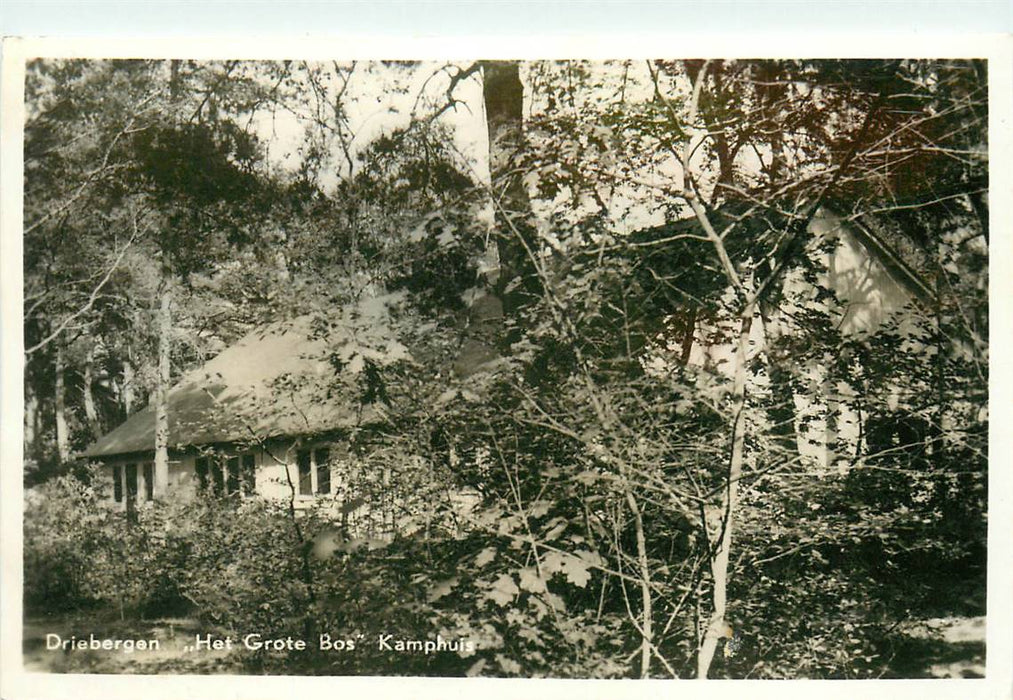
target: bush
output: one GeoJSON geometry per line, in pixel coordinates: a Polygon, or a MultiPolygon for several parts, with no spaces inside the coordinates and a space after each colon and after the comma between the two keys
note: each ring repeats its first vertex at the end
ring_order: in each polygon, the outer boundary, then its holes
{"type": "Polygon", "coordinates": [[[83,479],[68,474],[26,491],[24,525],[24,584],[26,613],[35,614],[86,609],[102,604],[115,608],[125,617],[126,612],[151,614],[176,603],[178,598],[171,581],[163,573],[162,566],[168,555],[164,539],[165,524],[162,512],[157,509],[140,509],[134,522],[128,522],[127,514],[109,509],[105,503],[108,496],[99,485],[93,469],[88,469],[83,479]]]}
{"type": "Polygon", "coordinates": [[[419,573],[428,566],[419,541],[407,539],[387,545],[381,550],[346,551],[314,548],[314,543],[330,537],[341,538],[332,522],[317,512],[302,513],[294,522],[285,505],[262,500],[239,502],[196,502],[176,508],[172,518],[176,525],[168,535],[169,550],[185,553],[166,567],[203,621],[234,637],[255,633],[263,639],[305,639],[309,648],[302,651],[240,650],[241,659],[246,669],[255,672],[353,674],[462,674],[468,665],[458,655],[412,655],[378,653],[377,640],[381,634],[394,634],[397,638],[432,639],[439,633],[419,573]],[[335,640],[353,640],[354,651],[318,651],[317,639],[323,633],[335,640]]]}
{"type": "MultiPolygon", "coordinates": [[[[235,637],[256,632],[266,639],[290,637],[306,640],[314,649],[317,634],[330,633],[334,639],[356,637],[360,649],[384,632],[418,639],[438,632],[425,620],[425,587],[412,582],[412,572],[426,563],[405,565],[419,553],[391,548],[389,552],[342,554],[317,557],[312,554],[313,536],[335,530],[328,520],[310,512],[293,521],[285,505],[263,500],[237,501],[194,501],[141,507],[132,518],[108,507],[98,480],[64,476],[26,491],[24,530],[24,583],[26,611],[30,614],[82,611],[99,607],[116,610],[121,616],[140,617],[179,612],[183,604],[209,628],[235,637]]],[[[286,654],[244,651],[241,658],[249,670],[302,673],[316,669],[336,673],[404,672],[407,668],[423,674],[434,658],[422,658],[419,663],[369,653],[352,655],[286,654]]],[[[404,542],[402,548],[416,548],[416,543],[404,542]]]]}
{"type": "Polygon", "coordinates": [[[103,512],[99,505],[99,495],[86,482],[64,475],[25,492],[23,535],[24,599],[26,613],[35,614],[78,609],[94,605],[98,600],[88,580],[92,539],[103,526],[103,512]]]}
{"type": "Polygon", "coordinates": [[[237,502],[223,501],[196,501],[170,508],[173,525],[168,533],[167,548],[182,555],[171,562],[168,570],[178,586],[195,605],[198,615],[205,621],[231,629],[276,634],[300,634],[303,628],[302,621],[310,599],[302,566],[301,545],[290,520],[280,506],[268,501],[237,502]]]}

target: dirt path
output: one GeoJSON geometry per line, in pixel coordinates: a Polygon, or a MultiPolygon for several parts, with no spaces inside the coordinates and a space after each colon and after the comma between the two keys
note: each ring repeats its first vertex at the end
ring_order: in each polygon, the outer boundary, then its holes
{"type": "Polygon", "coordinates": [[[986,622],[984,616],[970,617],[951,616],[913,621],[900,625],[899,630],[906,639],[903,656],[910,659],[911,667],[920,666],[923,671],[918,675],[936,678],[983,678],[985,674],[985,642],[986,622]]]}

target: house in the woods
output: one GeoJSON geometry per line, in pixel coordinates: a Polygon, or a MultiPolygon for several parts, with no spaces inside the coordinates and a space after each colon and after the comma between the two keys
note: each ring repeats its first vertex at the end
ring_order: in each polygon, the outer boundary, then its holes
{"type": "MultiPolygon", "coordinates": [[[[353,387],[366,362],[387,363],[406,356],[407,349],[385,332],[389,298],[375,297],[361,302],[344,316],[358,331],[332,318],[326,328],[307,316],[258,328],[179,381],[168,393],[168,475],[162,488],[155,472],[156,413],[151,404],[88,447],[84,456],[101,462],[111,482],[110,503],[126,510],[157,499],[174,500],[204,496],[240,499],[262,497],[291,501],[298,510],[324,502],[345,520],[377,504],[355,490],[352,477],[360,466],[348,446],[355,431],[370,430],[383,416],[383,404],[362,402],[353,387]]],[[[386,474],[367,475],[382,487],[386,474]]],[[[394,515],[371,513],[370,518],[392,519],[394,515]]]]}
{"type": "MultiPolygon", "coordinates": [[[[939,350],[922,347],[918,339],[920,324],[932,316],[937,304],[935,291],[920,269],[924,267],[922,256],[901,237],[891,234],[874,219],[846,221],[829,211],[821,211],[810,226],[817,239],[831,243],[823,254],[827,272],[823,284],[834,292],[839,306],[830,310],[836,328],[844,338],[872,334],[889,324],[928,355],[939,350]]],[[[813,396],[796,395],[794,400],[798,417],[817,409],[816,419],[805,425],[796,419],[799,453],[808,456],[819,466],[843,472],[860,456],[875,446],[864,444],[871,433],[894,433],[898,426],[872,426],[855,406],[853,390],[845,384],[828,380],[826,368],[817,366],[810,369],[812,386],[819,387],[815,402],[813,396]]],[[[896,405],[905,388],[895,384],[887,401],[896,405]]]]}
{"type": "MultiPolygon", "coordinates": [[[[924,273],[924,256],[882,221],[869,217],[848,220],[825,208],[818,211],[809,224],[811,258],[817,258],[825,269],[815,285],[799,272],[788,272],[780,282],[780,301],[772,308],[759,308],[751,328],[750,345],[752,354],[766,352],[767,343],[781,335],[793,333],[793,319],[815,309],[825,312],[843,338],[871,335],[889,323],[914,340],[918,324],[931,316],[936,303],[935,294],[924,273]],[[819,287],[834,291],[833,297],[819,294],[819,287]]],[[[817,359],[811,358],[794,366],[806,379],[806,389],[793,391],[795,437],[799,454],[814,468],[846,470],[850,461],[869,446],[861,444],[869,432],[863,416],[853,408],[848,386],[830,380],[826,366],[831,358],[817,359]]],[[[716,325],[710,320],[693,318],[690,331],[683,330],[673,344],[680,347],[684,364],[731,378],[734,372],[738,319],[730,318],[716,325]]],[[[763,391],[764,377],[753,377],[753,391],[763,391]]],[[[685,220],[684,225],[695,232],[696,220],[685,220]]],[[[663,237],[673,234],[670,228],[659,233],[663,237]]]]}
{"type": "MultiPolygon", "coordinates": [[[[183,379],[168,392],[169,466],[164,495],[157,493],[154,469],[155,410],[149,406],[91,445],[84,455],[102,462],[111,482],[111,502],[123,508],[160,498],[188,498],[198,494],[242,498],[257,496],[291,500],[299,508],[327,498],[346,517],[362,505],[362,500],[349,493],[345,482],[351,460],[347,447],[349,435],[383,419],[383,404],[364,404],[334,385],[335,366],[360,370],[365,357],[387,361],[406,356],[407,350],[384,329],[388,316],[384,297],[366,300],[350,317],[372,329],[364,345],[361,334],[332,328],[323,333],[306,317],[256,330],[183,379]]],[[[812,220],[811,231],[824,243],[827,287],[834,290],[841,305],[833,310],[842,336],[874,332],[889,320],[931,309],[934,292],[888,236],[861,222],[847,222],[824,210],[812,220]]],[[[834,447],[853,453],[862,433],[861,419],[826,378],[817,362],[809,369],[812,391],[794,395],[798,451],[818,466],[831,467],[836,463],[834,447]]],[[[685,360],[689,365],[730,373],[735,344],[708,342],[709,327],[696,321],[685,360]]],[[[752,326],[756,348],[762,345],[761,335],[777,333],[778,318],[768,316],[752,326]]],[[[805,282],[788,276],[782,284],[804,290],[805,282]]]]}
{"type": "MultiPolygon", "coordinates": [[[[935,291],[924,272],[925,258],[903,237],[890,234],[890,229],[872,218],[847,221],[828,211],[822,211],[810,226],[818,240],[825,240],[832,244],[823,255],[827,271],[824,285],[835,292],[839,306],[832,309],[832,317],[842,337],[869,336],[890,323],[912,349],[924,354],[927,362],[940,348],[927,348],[919,338],[925,321],[932,319],[938,303],[935,291]]],[[[844,472],[856,458],[876,446],[867,444],[870,434],[884,432],[901,441],[908,441],[912,437],[896,435],[899,425],[872,426],[855,406],[853,390],[845,384],[827,380],[825,368],[817,367],[811,372],[814,386],[820,385],[818,406],[824,414],[807,427],[797,426],[800,454],[807,454],[822,467],[844,472]]],[[[897,406],[906,387],[895,383],[887,397],[887,403],[897,406]]],[[[799,416],[811,409],[812,398],[795,395],[795,404],[799,416]]]]}

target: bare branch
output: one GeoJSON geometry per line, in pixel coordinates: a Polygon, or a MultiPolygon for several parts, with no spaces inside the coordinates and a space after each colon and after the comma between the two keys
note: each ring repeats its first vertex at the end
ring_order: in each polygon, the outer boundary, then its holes
{"type": "Polygon", "coordinates": [[[43,348],[58,337],[78,318],[89,311],[99,297],[102,290],[117,269],[127,251],[140,234],[136,224],[136,213],[134,219],[134,231],[127,243],[123,246],[97,286],[93,289],[86,303],[63,320],[58,327],[47,336],[34,345],[25,350],[26,360],[34,353],[43,348]]]}

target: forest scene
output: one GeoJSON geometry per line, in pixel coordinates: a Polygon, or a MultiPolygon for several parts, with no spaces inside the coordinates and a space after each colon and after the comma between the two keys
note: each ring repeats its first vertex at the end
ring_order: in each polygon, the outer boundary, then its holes
{"type": "Polygon", "coordinates": [[[26,67],[24,143],[24,659],[28,669],[60,672],[603,678],[830,679],[984,677],[987,546],[989,169],[987,64],[980,60],[315,61],[34,59],[26,67]],[[260,393],[243,396],[224,366],[219,383],[240,397],[194,390],[215,411],[186,418],[201,427],[232,420],[233,434],[183,439],[178,388],[238,348],[297,330],[301,374],[280,365],[260,393]],[[153,428],[138,472],[121,472],[95,445],[145,411],[153,428]],[[161,639],[159,653],[46,650],[46,635],[161,639]],[[276,499],[257,493],[260,462],[209,462],[214,450],[275,450],[287,476],[276,499]],[[199,655],[184,648],[203,634],[237,642],[199,655]],[[304,649],[239,644],[249,636],[306,641],[304,649]],[[173,495],[186,463],[198,496],[173,495]],[[320,408],[340,402],[340,421],[320,408]]]}

